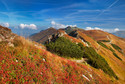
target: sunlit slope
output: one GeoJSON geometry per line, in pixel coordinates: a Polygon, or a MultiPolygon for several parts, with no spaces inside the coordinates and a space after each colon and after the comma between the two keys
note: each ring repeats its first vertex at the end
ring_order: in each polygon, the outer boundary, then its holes
{"type": "MultiPolygon", "coordinates": [[[[96,49],[99,54],[104,57],[110,66],[112,68],[119,78],[120,82],[124,83],[125,81],[125,68],[122,67],[125,67],[125,54],[124,56],[125,50],[125,41],[120,38],[106,32],[105,32],[98,30],[89,30],[91,31],[87,31],[81,32],[79,30],[79,34],[84,37],[85,37],[84,39],[89,41],[90,42],[88,39],[91,37],[85,38],[87,37],[84,35],[85,34],[90,36],[97,41],[99,41],[103,43],[103,44],[107,46],[107,48],[104,47],[100,45],[99,44],[97,49],[96,49]],[[120,53],[116,48],[115,48],[111,45],[113,44],[118,46],[122,49],[121,51],[120,53]],[[116,57],[115,57],[113,53],[115,52],[117,55],[117,56],[121,58],[123,60],[120,60],[116,57]],[[112,47],[113,51],[111,49],[112,47]],[[81,34],[82,32],[83,34],[81,34]]],[[[94,42],[91,43],[94,44],[94,42]]]]}
{"type": "Polygon", "coordinates": [[[43,45],[27,40],[22,37],[16,35],[12,36],[12,37],[10,36],[14,34],[12,33],[13,32],[6,30],[3,26],[0,34],[2,38],[3,37],[0,42],[0,83],[3,84],[11,84],[15,83],[19,84],[19,83],[23,84],[29,83],[27,84],[39,83],[37,84],[44,83],[54,83],[73,84],[71,83],[77,84],[88,83],[93,84],[91,83],[104,84],[108,84],[115,83],[117,82],[113,82],[111,78],[101,70],[96,69],[87,64],[73,62],[73,61],[63,58],[53,54],[52,53],[47,51],[43,45]],[[8,37],[9,34],[9,38],[6,38],[4,37],[8,37]]]}

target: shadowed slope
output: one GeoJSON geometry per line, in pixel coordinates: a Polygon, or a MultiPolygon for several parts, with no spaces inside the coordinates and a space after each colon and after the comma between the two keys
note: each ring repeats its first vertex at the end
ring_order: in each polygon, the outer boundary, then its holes
{"type": "Polygon", "coordinates": [[[43,43],[49,39],[47,38],[51,35],[52,35],[57,32],[57,30],[53,28],[48,28],[50,29],[44,30],[31,36],[28,38],[39,43],[43,43]]]}

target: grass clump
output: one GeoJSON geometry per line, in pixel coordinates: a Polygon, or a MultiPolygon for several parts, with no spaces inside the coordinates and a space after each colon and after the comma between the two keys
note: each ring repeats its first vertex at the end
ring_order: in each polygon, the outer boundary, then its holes
{"type": "Polygon", "coordinates": [[[13,43],[15,47],[19,47],[24,46],[23,42],[21,38],[22,37],[19,37],[14,39],[13,43]]]}

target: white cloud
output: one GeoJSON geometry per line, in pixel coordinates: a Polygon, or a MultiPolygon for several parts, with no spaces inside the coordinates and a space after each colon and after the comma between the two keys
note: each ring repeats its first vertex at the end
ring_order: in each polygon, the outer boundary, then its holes
{"type": "Polygon", "coordinates": [[[115,32],[119,31],[119,28],[115,28],[114,30],[115,32]]]}
{"type": "Polygon", "coordinates": [[[66,25],[66,27],[70,26],[71,27],[77,27],[77,25],[66,25]]]}
{"type": "Polygon", "coordinates": [[[65,28],[69,26],[72,27],[77,27],[77,25],[67,25],[56,23],[55,21],[51,21],[52,28],[53,27],[57,29],[61,28],[65,28]]]}
{"type": "Polygon", "coordinates": [[[96,30],[104,30],[98,27],[93,28],[96,30]]]}
{"type": "Polygon", "coordinates": [[[55,21],[51,21],[51,24],[54,25],[56,24],[55,21]]]}
{"type": "Polygon", "coordinates": [[[29,24],[31,25],[25,24],[21,24],[18,26],[22,29],[28,28],[29,29],[37,30],[37,26],[34,24],[29,24]]]}
{"type": "Polygon", "coordinates": [[[104,29],[97,27],[91,28],[93,27],[86,27],[85,31],[86,30],[100,30],[111,33],[113,32],[120,31],[120,29],[119,28],[111,29],[104,29]]]}
{"type": "Polygon", "coordinates": [[[114,28],[116,29],[104,29],[104,31],[111,33],[116,32],[121,30],[118,28],[114,28]]]}
{"type": "Polygon", "coordinates": [[[114,31],[111,29],[104,29],[103,31],[107,32],[111,32],[110,33],[114,31]]]}
{"type": "Polygon", "coordinates": [[[10,26],[9,23],[1,23],[0,25],[5,27],[9,27],[10,26]]]}
{"type": "Polygon", "coordinates": [[[65,28],[66,26],[62,24],[56,23],[55,21],[51,21],[52,28],[53,27],[58,29],[59,28],[65,28]]]}
{"type": "Polygon", "coordinates": [[[85,31],[86,30],[104,30],[98,27],[93,27],[95,28],[90,27],[86,27],[85,31]]]}
{"type": "Polygon", "coordinates": [[[93,30],[93,28],[91,27],[86,27],[85,31],[86,30],[93,30]]]}

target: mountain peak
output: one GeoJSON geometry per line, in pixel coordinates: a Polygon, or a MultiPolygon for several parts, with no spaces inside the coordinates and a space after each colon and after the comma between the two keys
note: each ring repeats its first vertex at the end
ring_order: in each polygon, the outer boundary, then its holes
{"type": "Polygon", "coordinates": [[[69,26],[65,28],[71,28],[74,29],[78,27],[75,26],[69,26]]]}
{"type": "Polygon", "coordinates": [[[57,31],[55,28],[51,27],[45,30],[40,31],[40,32],[30,36],[29,38],[34,41],[41,43],[43,43],[49,39],[47,38],[51,35],[55,34],[57,31]]]}
{"type": "Polygon", "coordinates": [[[53,27],[49,27],[48,29],[52,29],[57,30],[53,27]]]}

